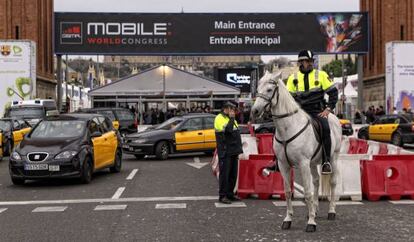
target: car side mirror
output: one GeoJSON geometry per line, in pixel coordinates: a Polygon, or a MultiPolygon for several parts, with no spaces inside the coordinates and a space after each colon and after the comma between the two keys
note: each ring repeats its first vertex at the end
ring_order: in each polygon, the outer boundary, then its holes
{"type": "Polygon", "coordinates": [[[97,131],[91,134],[92,139],[93,138],[100,137],[102,136],[102,133],[98,131],[97,131]]]}

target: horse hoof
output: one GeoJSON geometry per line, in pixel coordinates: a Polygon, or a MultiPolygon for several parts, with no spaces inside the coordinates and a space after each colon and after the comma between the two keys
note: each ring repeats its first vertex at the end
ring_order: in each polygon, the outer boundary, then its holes
{"type": "Polygon", "coordinates": [[[328,213],[328,220],[335,220],[336,216],[336,213],[328,213]]]}
{"type": "Polygon", "coordinates": [[[291,223],[293,222],[289,221],[285,221],[283,222],[281,228],[282,226],[282,230],[287,230],[291,228],[291,223]]]}
{"type": "Polygon", "coordinates": [[[316,225],[310,224],[308,224],[306,228],[306,232],[312,232],[310,233],[316,232],[316,225]]]}

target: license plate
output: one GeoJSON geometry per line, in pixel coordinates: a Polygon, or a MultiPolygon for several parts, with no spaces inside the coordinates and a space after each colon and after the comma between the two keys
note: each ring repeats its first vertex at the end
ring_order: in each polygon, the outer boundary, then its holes
{"type": "Polygon", "coordinates": [[[49,165],[49,171],[60,171],[60,166],[58,165],[49,165]]]}
{"type": "Polygon", "coordinates": [[[24,166],[24,170],[48,170],[48,164],[25,164],[24,166]]]}

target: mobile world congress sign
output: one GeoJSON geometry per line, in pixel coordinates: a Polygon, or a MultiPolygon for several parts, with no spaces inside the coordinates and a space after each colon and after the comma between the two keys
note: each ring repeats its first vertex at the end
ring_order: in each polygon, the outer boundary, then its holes
{"type": "Polygon", "coordinates": [[[209,55],[232,54],[283,54],[296,53],[303,49],[310,49],[317,53],[368,53],[368,43],[369,37],[367,13],[356,12],[356,13],[213,13],[55,13],[55,54],[109,54],[142,55],[209,55]]]}

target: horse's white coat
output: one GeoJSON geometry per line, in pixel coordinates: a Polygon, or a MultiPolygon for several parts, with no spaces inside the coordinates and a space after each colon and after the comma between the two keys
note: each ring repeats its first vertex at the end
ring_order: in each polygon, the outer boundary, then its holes
{"type": "MultiPolygon", "coordinates": [[[[283,145],[274,141],[274,147],[275,153],[278,159],[278,165],[283,177],[287,204],[287,214],[283,222],[292,221],[293,212],[292,201],[292,193],[290,187],[291,181],[290,172],[291,166],[298,167],[303,181],[305,201],[308,207],[308,225],[316,225],[315,218],[315,214],[318,210],[319,176],[317,165],[321,164],[322,156],[321,150],[311,161],[311,159],[318,146],[314,131],[310,124],[299,136],[287,145],[287,155],[291,164],[288,163],[283,145]],[[314,192],[311,191],[311,182],[313,182],[314,192]]],[[[298,112],[288,117],[278,119],[274,119],[276,129],[275,136],[282,141],[286,141],[298,133],[307,123],[310,118],[299,106],[289,92],[280,77],[281,73],[272,74],[267,72],[259,82],[257,92],[269,99],[273,96],[270,107],[271,115],[281,115],[293,112],[298,109],[298,112]]],[[[333,175],[322,175],[322,189],[329,189],[331,198],[329,208],[329,213],[335,213],[335,190],[338,168],[336,163],[340,149],[342,132],[338,117],[329,114],[328,119],[331,131],[332,148],[331,149],[331,162],[333,169],[333,175]]],[[[261,116],[265,112],[269,102],[263,98],[258,96],[252,108],[252,113],[253,117],[261,116]]]]}

